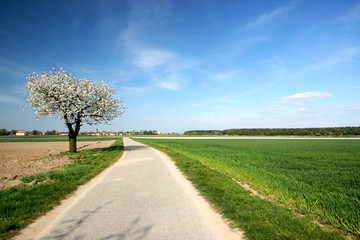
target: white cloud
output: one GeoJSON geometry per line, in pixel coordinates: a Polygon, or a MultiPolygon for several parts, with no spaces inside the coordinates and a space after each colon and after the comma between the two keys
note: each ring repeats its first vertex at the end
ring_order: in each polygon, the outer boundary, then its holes
{"type": "Polygon", "coordinates": [[[123,87],[120,89],[126,91],[124,92],[139,93],[143,93],[151,91],[151,88],[149,87],[123,87]]]}
{"type": "Polygon", "coordinates": [[[323,91],[325,92],[310,92],[298,93],[290,96],[286,96],[282,97],[280,101],[281,103],[296,104],[303,104],[304,102],[313,101],[328,97],[332,97],[333,95],[333,94],[323,91]]]}
{"type": "Polygon", "coordinates": [[[141,70],[146,73],[155,86],[166,89],[176,91],[181,90],[184,86],[186,82],[183,78],[182,73],[188,66],[183,59],[172,52],[160,49],[152,49],[148,50],[137,50],[135,53],[134,65],[141,70]]]}
{"type": "Polygon", "coordinates": [[[176,91],[181,89],[182,87],[178,82],[164,81],[157,81],[156,84],[156,86],[170,90],[176,91]]]}
{"type": "Polygon", "coordinates": [[[157,30],[159,25],[166,23],[166,18],[171,15],[171,8],[167,1],[154,1],[146,2],[132,1],[129,17],[128,27],[118,34],[118,47],[124,47],[130,54],[133,57],[132,62],[136,69],[140,69],[156,87],[169,90],[177,91],[182,89],[186,83],[183,73],[188,65],[188,61],[176,54],[170,51],[149,45],[151,41],[147,39],[151,36],[158,36],[157,30]]]}
{"type": "Polygon", "coordinates": [[[136,66],[144,70],[150,70],[154,68],[159,66],[163,66],[169,64],[174,60],[175,56],[176,55],[168,51],[160,50],[144,50],[146,51],[142,51],[138,52],[134,62],[136,66]]]}
{"type": "Polygon", "coordinates": [[[356,112],[360,113],[360,104],[352,104],[354,105],[344,106],[342,109],[346,111],[356,112]]]}
{"type": "Polygon", "coordinates": [[[209,73],[209,76],[214,79],[221,82],[226,80],[229,79],[233,78],[235,76],[239,73],[239,70],[229,70],[231,71],[216,73],[209,73]]]}
{"type": "Polygon", "coordinates": [[[276,8],[270,13],[265,14],[261,15],[254,21],[250,22],[246,25],[245,30],[248,30],[260,27],[273,21],[280,16],[290,11],[294,8],[295,4],[299,3],[299,1],[292,1],[288,6],[284,6],[276,8]]]}

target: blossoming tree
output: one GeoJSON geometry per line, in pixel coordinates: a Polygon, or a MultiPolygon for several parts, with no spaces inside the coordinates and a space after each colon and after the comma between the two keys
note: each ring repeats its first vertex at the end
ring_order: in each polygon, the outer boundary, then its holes
{"type": "Polygon", "coordinates": [[[35,73],[31,74],[27,77],[28,81],[26,82],[27,104],[24,108],[33,109],[35,119],[42,119],[47,116],[54,117],[59,117],[64,120],[69,132],[69,152],[76,152],[76,139],[82,125],[86,123],[90,125],[103,123],[107,124],[113,119],[123,114],[125,109],[120,99],[114,97],[116,93],[115,88],[109,87],[103,82],[92,82],[88,79],[79,79],[61,68],[59,71],[53,70],[40,75],[35,73]]]}

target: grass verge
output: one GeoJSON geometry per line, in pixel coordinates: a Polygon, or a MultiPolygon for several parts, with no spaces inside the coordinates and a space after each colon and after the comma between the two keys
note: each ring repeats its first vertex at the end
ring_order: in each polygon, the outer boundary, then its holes
{"type": "Polygon", "coordinates": [[[142,142],[158,149],[164,152],[170,156],[178,167],[187,177],[201,193],[214,207],[218,211],[236,227],[245,231],[245,234],[248,239],[301,239],[345,239],[338,230],[327,231],[315,224],[309,219],[304,217],[300,217],[288,208],[279,206],[268,201],[252,195],[227,176],[214,169],[210,168],[194,158],[185,155],[157,142],[146,139],[136,139],[136,141],[142,142]]]}
{"type": "Polygon", "coordinates": [[[0,191],[0,239],[8,239],[13,236],[38,217],[50,210],[57,205],[71,193],[76,190],[78,186],[87,182],[113,163],[119,159],[123,152],[122,138],[116,141],[112,146],[106,149],[95,151],[88,151],[68,154],[74,161],[73,163],[65,166],[63,170],[51,171],[48,173],[25,177],[22,179],[25,183],[37,179],[43,181],[48,179],[53,182],[27,187],[21,186],[14,188],[0,191]]]}

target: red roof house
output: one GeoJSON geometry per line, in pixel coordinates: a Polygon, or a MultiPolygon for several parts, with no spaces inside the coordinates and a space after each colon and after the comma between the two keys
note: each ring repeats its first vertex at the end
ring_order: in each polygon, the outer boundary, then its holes
{"type": "Polygon", "coordinates": [[[16,136],[24,136],[26,132],[24,131],[17,131],[16,134],[16,136]]]}

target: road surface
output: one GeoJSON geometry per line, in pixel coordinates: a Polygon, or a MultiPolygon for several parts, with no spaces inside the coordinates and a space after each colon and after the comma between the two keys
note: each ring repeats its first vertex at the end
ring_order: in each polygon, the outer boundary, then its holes
{"type": "Polygon", "coordinates": [[[88,189],[65,210],[39,235],[35,239],[47,240],[64,239],[152,239],[160,240],[165,239],[170,240],[184,239],[188,240],[193,239],[242,239],[242,233],[231,231],[218,214],[213,211],[205,200],[200,197],[192,186],[176,168],[172,161],[164,154],[154,149],[134,141],[128,138],[124,138],[125,152],[121,159],[106,172],[97,183],[88,189]]]}

